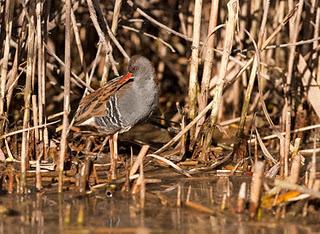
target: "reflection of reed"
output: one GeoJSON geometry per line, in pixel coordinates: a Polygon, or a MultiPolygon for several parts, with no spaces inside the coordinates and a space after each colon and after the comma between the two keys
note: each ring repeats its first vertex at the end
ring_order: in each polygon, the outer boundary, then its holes
{"type": "MultiPolygon", "coordinates": [[[[113,200],[119,187],[131,192],[130,197],[140,194],[137,204],[131,205],[131,215],[140,216],[141,222],[135,221],[137,225],[146,225],[149,188],[160,187],[170,178],[191,179],[203,172],[214,172],[221,168],[228,173],[252,176],[249,211],[252,218],[257,216],[261,202],[266,209],[276,208],[278,215],[285,217],[297,200],[303,204],[303,215],[309,214],[311,199],[315,199],[315,210],[319,210],[318,202],[320,181],[318,177],[319,129],[320,68],[319,51],[320,8],[316,1],[291,0],[211,1],[196,0],[192,1],[129,0],[101,1],[94,0],[80,1],[0,1],[0,78],[0,192],[27,194],[34,189],[38,192],[76,190],[84,196],[111,188],[103,193],[113,200]],[[142,54],[150,59],[155,67],[161,90],[159,114],[164,117],[151,128],[139,126],[128,134],[130,142],[119,141],[119,164],[109,160],[109,152],[118,148],[105,146],[106,140],[97,134],[74,127],[72,119],[82,97],[104,85],[112,78],[125,71],[129,59],[132,54],[142,54]],[[162,173],[161,167],[171,171],[162,173]]],[[[220,205],[219,210],[232,210],[233,186],[228,177],[220,177],[215,185],[200,184],[196,187],[192,185],[188,193],[182,183],[176,188],[175,199],[158,195],[155,204],[179,206],[177,226],[182,227],[187,219],[181,211],[185,206],[211,215],[213,205],[220,205]]],[[[23,198],[6,198],[21,208],[19,222],[44,231],[43,197],[32,196],[35,205],[29,206],[23,198]]],[[[64,230],[64,225],[77,222],[85,227],[87,219],[87,204],[65,204],[63,198],[54,199],[56,214],[66,218],[54,220],[59,224],[55,229],[64,230]],[[78,220],[71,220],[75,212],[78,220]]],[[[244,190],[241,185],[237,211],[246,214],[244,190]]],[[[110,229],[114,228],[119,216],[113,207],[110,229]]],[[[13,209],[3,202],[4,215],[13,209]]],[[[221,222],[212,218],[210,223],[221,222]]],[[[15,227],[24,231],[27,227],[15,227]]]]}

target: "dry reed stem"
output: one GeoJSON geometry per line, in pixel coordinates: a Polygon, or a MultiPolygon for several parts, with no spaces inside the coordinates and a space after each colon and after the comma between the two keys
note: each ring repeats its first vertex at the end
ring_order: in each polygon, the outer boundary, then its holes
{"type": "Polygon", "coordinates": [[[193,34],[191,51],[190,71],[188,91],[189,105],[189,110],[188,115],[191,120],[195,118],[196,112],[197,95],[198,83],[198,77],[199,55],[199,50],[200,32],[201,20],[202,4],[202,0],[195,0],[194,14],[193,25],[193,34]]]}
{"type": "Polygon", "coordinates": [[[16,131],[10,132],[1,136],[0,135],[0,140],[3,139],[8,138],[6,137],[12,136],[17,134],[22,133],[39,128],[47,127],[47,126],[55,124],[61,121],[59,120],[51,122],[50,122],[46,124],[40,125],[33,127],[29,127],[21,129],[16,131]]]}
{"type": "Polygon", "coordinates": [[[265,47],[265,51],[266,50],[281,48],[285,48],[295,46],[307,45],[306,44],[318,42],[320,39],[320,37],[315,37],[317,38],[313,38],[305,40],[301,40],[294,43],[286,43],[271,45],[265,47]]]}
{"type": "Polygon", "coordinates": [[[107,57],[107,59],[111,64],[113,70],[116,75],[119,76],[112,53],[112,47],[109,40],[108,41],[104,32],[107,31],[110,37],[110,35],[112,35],[111,39],[112,39],[118,48],[124,56],[126,58],[129,60],[129,56],[126,53],[122,47],[110,31],[109,27],[100,8],[99,3],[98,1],[94,0],[87,0],[88,9],[90,14],[90,17],[99,36],[100,41],[103,45],[104,46],[107,57]],[[100,23],[98,20],[97,14],[99,17],[100,23]]]}
{"type": "Polygon", "coordinates": [[[320,118],[320,101],[319,103],[320,97],[320,90],[319,85],[318,85],[316,80],[312,77],[312,73],[311,72],[308,68],[307,62],[305,60],[302,55],[299,55],[298,64],[297,66],[299,73],[303,74],[302,77],[302,81],[303,85],[307,88],[307,92],[308,100],[313,108],[313,109],[319,118],[320,118]]]}
{"type": "Polygon", "coordinates": [[[278,161],[275,159],[274,158],[268,150],[263,142],[257,129],[255,129],[256,135],[256,137],[258,141],[261,148],[261,149],[266,157],[267,158],[271,161],[272,161],[272,163],[276,164],[278,161]]]}
{"type": "Polygon", "coordinates": [[[299,138],[298,137],[295,141],[294,149],[292,153],[292,160],[290,174],[288,178],[288,180],[290,183],[295,184],[298,182],[299,178],[301,163],[301,157],[298,153],[299,151],[300,143],[301,139],[299,138]]]}
{"type": "MultiPolygon", "coordinates": [[[[299,33],[299,32],[301,17],[303,6],[304,1],[303,0],[299,0],[297,14],[295,19],[293,18],[289,21],[290,35],[290,42],[292,43],[296,43],[299,33]]],[[[296,47],[294,44],[291,48],[290,46],[290,51],[288,63],[288,73],[286,79],[286,90],[284,91],[288,92],[290,88],[291,84],[292,77],[294,68],[294,64],[295,52],[296,47]]]]}
{"type": "MultiPolygon", "coordinates": [[[[38,1],[36,5],[36,33],[37,51],[38,61],[37,66],[38,88],[38,121],[39,125],[42,125],[43,121],[44,112],[45,98],[45,76],[43,67],[46,63],[44,60],[44,49],[42,35],[41,19],[42,11],[41,1],[38,1]]],[[[39,129],[39,140],[43,140],[43,133],[42,129],[39,129]]],[[[38,131],[38,129],[35,130],[38,131]]]]}
{"type": "Polygon", "coordinates": [[[206,165],[202,167],[198,167],[188,170],[188,172],[190,175],[203,172],[211,171],[221,165],[227,162],[231,159],[232,153],[232,152],[228,154],[221,160],[220,161],[216,161],[208,165],[206,165]]]}
{"type": "Polygon", "coordinates": [[[144,190],[146,190],[145,185],[146,184],[144,174],[143,165],[143,161],[144,160],[140,161],[140,168],[139,179],[137,180],[140,180],[140,208],[143,209],[144,209],[145,205],[145,195],[146,191],[144,190]]]}
{"type": "Polygon", "coordinates": [[[86,187],[88,180],[90,168],[90,159],[86,159],[82,164],[81,170],[80,170],[79,187],[79,193],[81,194],[85,194],[86,192],[86,187]]]}
{"type": "MultiPolygon", "coordinates": [[[[103,14],[99,5],[99,2],[95,0],[87,0],[88,8],[88,9],[90,13],[90,17],[99,36],[100,41],[102,42],[106,50],[107,54],[111,53],[112,49],[112,48],[103,31],[107,31],[108,35],[113,42],[124,57],[128,60],[130,59],[128,55],[117,40],[111,31],[111,30],[108,25],[107,22],[103,16],[103,14]],[[104,25],[102,25],[103,29],[102,31],[101,27],[99,23],[97,15],[99,16],[100,21],[103,21],[104,25]]],[[[110,61],[113,67],[114,68],[115,68],[113,59],[110,55],[109,57],[110,61]]],[[[117,74],[118,76],[118,72],[114,72],[117,74]]]]}
{"type": "Polygon", "coordinates": [[[227,3],[228,12],[228,19],[226,25],[226,37],[224,41],[224,47],[223,54],[221,60],[221,64],[219,72],[219,76],[216,85],[215,91],[213,97],[215,101],[214,105],[212,106],[211,119],[211,125],[214,126],[217,122],[218,111],[221,103],[222,101],[222,92],[225,80],[229,58],[230,53],[231,53],[234,35],[236,27],[236,24],[238,19],[239,3],[237,0],[232,0],[227,3]]]}
{"type": "MultiPolygon", "coordinates": [[[[113,33],[110,28],[108,24],[100,7],[99,2],[98,0],[92,0],[94,1],[94,5],[98,15],[101,21],[102,20],[104,22],[103,29],[105,31],[107,31],[108,35],[111,40],[127,61],[131,59],[130,58],[126,52],[118,41],[113,33]]],[[[116,75],[118,75],[117,73],[116,75]]],[[[111,45],[110,46],[111,48],[111,45]]]]}
{"type": "Polygon", "coordinates": [[[135,161],[130,170],[129,176],[130,176],[134,175],[137,171],[140,165],[148,151],[150,146],[148,145],[143,145],[135,161]]]}
{"type": "Polygon", "coordinates": [[[285,139],[283,147],[284,147],[283,152],[283,160],[281,157],[280,161],[284,163],[279,165],[283,165],[283,170],[281,169],[283,172],[284,177],[288,177],[289,173],[289,161],[290,145],[290,141],[291,137],[290,133],[291,127],[291,106],[290,108],[287,102],[287,105],[284,106],[288,108],[286,109],[284,108],[283,112],[284,112],[285,134],[285,139]]]}
{"type": "Polygon", "coordinates": [[[103,45],[105,49],[107,54],[111,52],[110,44],[108,44],[108,42],[103,31],[102,30],[100,25],[99,24],[95,8],[92,0],[87,0],[88,9],[90,14],[90,17],[97,32],[99,36],[100,41],[103,45]]]}
{"type": "Polygon", "coordinates": [[[82,45],[80,37],[80,33],[77,25],[77,21],[75,16],[74,11],[75,10],[71,9],[71,19],[73,31],[74,34],[77,47],[77,48],[79,55],[80,62],[83,67],[85,75],[87,76],[86,71],[85,63],[84,58],[84,54],[82,45]]]}
{"type": "MultiPolygon", "coordinates": [[[[320,26],[320,6],[317,7],[316,17],[314,37],[318,39],[318,38],[320,34],[319,30],[320,26]]],[[[315,55],[318,59],[317,68],[315,73],[315,77],[317,77],[317,84],[320,85],[320,61],[319,56],[320,58],[320,53],[319,51],[315,53],[315,55]]],[[[318,43],[314,45],[314,48],[318,48],[318,43]]]]}
{"type": "Polygon", "coordinates": [[[9,146],[9,145],[6,139],[4,139],[5,144],[8,156],[6,159],[7,162],[17,162],[19,161],[14,158],[9,146]]]}
{"type": "Polygon", "coordinates": [[[155,152],[155,154],[161,153],[162,152],[171,146],[175,143],[187,132],[208,112],[211,109],[214,102],[214,100],[212,100],[195,118],[181,131],[173,138],[167,143],[155,152]]]}
{"type": "Polygon", "coordinates": [[[211,123],[211,128],[208,134],[206,135],[201,154],[201,158],[205,158],[207,150],[211,144],[212,138],[218,118],[219,109],[221,105],[222,101],[222,95],[223,89],[225,82],[230,53],[231,53],[234,35],[236,30],[236,25],[238,18],[239,4],[238,0],[230,0],[227,5],[228,11],[228,19],[226,25],[226,30],[225,34],[223,54],[221,59],[221,63],[219,71],[219,74],[214,91],[213,98],[214,102],[212,106],[211,116],[210,125],[211,123]]]}
{"type": "Polygon", "coordinates": [[[149,37],[157,41],[158,41],[167,47],[171,50],[171,52],[175,53],[176,51],[173,46],[168,43],[161,38],[148,33],[144,32],[141,30],[139,30],[135,28],[123,25],[121,25],[122,28],[138,33],[139,33],[146,36],[147,37],[149,37]]]}
{"type": "Polygon", "coordinates": [[[40,159],[37,159],[36,162],[36,187],[37,191],[40,191],[42,188],[41,172],[40,163],[40,159]]]}
{"type": "Polygon", "coordinates": [[[182,191],[181,184],[178,184],[177,191],[177,199],[176,204],[178,208],[181,207],[181,193],[182,191]]]}
{"type": "MultiPolygon", "coordinates": [[[[180,153],[181,155],[185,155],[186,151],[187,153],[186,144],[186,134],[184,134],[181,136],[180,145],[180,153]]],[[[181,131],[184,131],[185,125],[185,115],[182,115],[181,124],[181,131]]]]}
{"type": "MultiPolygon", "coordinates": [[[[43,38],[42,49],[41,47],[43,59],[42,60],[42,80],[41,85],[42,83],[42,89],[41,87],[42,92],[40,96],[38,97],[41,99],[42,107],[46,107],[46,88],[47,68],[47,61],[48,57],[45,46],[48,42],[48,26],[50,18],[51,2],[51,0],[48,0],[43,3],[42,9],[43,8],[43,38]]],[[[47,159],[47,150],[49,147],[49,139],[48,128],[45,126],[42,132],[43,132],[43,136],[44,150],[44,159],[47,159]]],[[[44,115],[43,113],[44,119],[44,123],[47,123],[46,114],[45,108],[44,109],[44,115]]]]}
{"type": "MultiPolygon", "coordinates": [[[[166,47],[168,44],[173,50],[174,51],[170,50],[174,53],[175,53],[175,51],[171,45],[165,42],[164,44],[163,42],[166,40],[170,39],[169,35],[167,33],[163,32],[159,32],[159,37],[152,36],[161,43],[158,47],[157,50],[158,55],[159,53],[159,58],[165,58],[170,54],[166,47]]],[[[160,82],[160,84],[163,79],[164,74],[166,66],[165,60],[161,59],[160,60],[157,66],[156,67],[156,74],[157,72],[156,79],[160,82]]],[[[167,19],[168,23],[166,24],[171,28],[174,24],[174,11],[170,11],[169,15],[167,19]]],[[[168,4],[168,7],[173,7],[176,2],[177,1],[173,1],[168,4]]],[[[144,35],[148,36],[149,35],[143,34],[144,35]]]]}
{"type": "Polygon", "coordinates": [[[121,6],[122,4],[122,0],[116,0],[115,3],[113,12],[113,16],[112,21],[111,30],[114,35],[116,35],[116,33],[118,25],[118,21],[120,13],[121,6]]]}
{"type": "MultiPolygon", "coordinates": [[[[111,180],[115,180],[117,176],[117,170],[118,152],[118,144],[117,146],[118,138],[118,133],[114,133],[109,139],[110,157],[111,157],[110,172],[110,176],[111,180]]],[[[101,149],[103,148],[102,146],[101,149]]]]}
{"type": "Polygon", "coordinates": [[[137,7],[133,1],[129,0],[127,0],[128,5],[133,8],[142,16],[148,20],[153,24],[167,31],[188,41],[192,41],[192,38],[189,37],[172,29],[161,23],[149,15],[144,12],[141,8],[137,7]]]}
{"type": "Polygon", "coordinates": [[[170,166],[175,169],[180,173],[188,177],[192,177],[189,173],[184,170],[169,160],[161,156],[153,154],[148,154],[147,157],[151,157],[156,159],[170,166]]]}
{"type": "Polygon", "coordinates": [[[77,47],[78,53],[79,53],[80,63],[81,65],[86,78],[86,82],[89,86],[90,84],[91,83],[87,80],[89,79],[87,69],[86,62],[85,62],[83,49],[80,37],[80,33],[78,28],[76,19],[73,8],[72,10],[71,8],[71,18],[73,31],[77,47]]]}
{"type": "Polygon", "coordinates": [[[39,138],[39,130],[38,126],[39,126],[38,116],[38,112],[37,99],[36,95],[32,95],[32,106],[33,120],[33,124],[35,128],[35,140],[36,144],[38,143],[40,139],[39,138]]]}
{"type": "MultiPolygon", "coordinates": [[[[202,78],[201,85],[201,92],[199,96],[198,105],[198,113],[199,113],[206,107],[208,100],[209,92],[209,88],[214,56],[214,49],[213,51],[214,43],[214,38],[211,31],[217,26],[218,14],[219,4],[219,0],[212,0],[211,3],[210,16],[209,23],[206,46],[204,58],[204,65],[202,78]]],[[[197,124],[196,134],[195,138],[197,137],[199,130],[200,132],[200,127],[204,122],[205,118],[203,117],[197,124]]]]}
{"type": "MultiPolygon", "coordinates": [[[[132,1],[128,0],[127,3],[132,7],[136,7],[137,12],[148,20],[155,25],[167,31],[168,32],[173,34],[184,39],[184,40],[192,42],[192,38],[189,37],[184,34],[178,32],[174,30],[159,22],[146,13],[140,8],[135,6],[135,5],[132,1]]],[[[293,16],[297,9],[297,5],[296,7],[289,11],[289,12],[284,19],[276,28],[270,36],[264,43],[262,47],[264,49],[270,42],[280,31],[292,16],[293,16]]],[[[232,61],[242,66],[249,67],[250,65],[253,61],[253,59],[249,60],[247,64],[234,57],[230,55],[229,58],[232,61]]],[[[223,51],[219,50],[220,49],[213,48],[214,52],[215,52],[221,55],[223,54],[223,51]]],[[[239,77],[242,73],[242,72],[230,82],[231,83],[239,77]]],[[[203,45],[204,43],[200,41],[200,45],[203,45]]]]}
{"type": "MultiPolygon", "coordinates": [[[[7,110],[9,110],[13,93],[14,87],[16,87],[18,80],[21,76],[22,72],[21,71],[18,75],[19,64],[18,66],[18,60],[20,53],[21,49],[20,48],[22,39],[21,41],[21,38],[18,42],[18,45],[15,52],[14,59],[11,72],[11,76],[8,80],[6,86],[7,91],[6,98],[7,110]]],[[[22,37],[22,31],[27,27],[23,27],[19,36],[22,37]]],[[[26,33],[25,31],[24,33],[26,33]]]]}
{"type": "Polygon", "coordinates": [[[13,193],[14,189],[14,174],[15,174],[13,165],[11,164],[13,163],[8,163],[7,169],[8,179],[8,193],[11,194],[13,193]]]}
{"type": "MultiPolygon", "coordinates": [[[[289,132],[291,133],[295,133],[307,131],[315,129],[320,128],[320,124],[315,124],[317,125],[313,125],[300,128],[292,130],[292,131],[289,132]]],[[[279,132],[279,133],[266,136],[261,138],[263,140],[270,140],[278,137],[279,138],[280,138],[279,135],[283,136],[287,133],[283,132],[279,132]]],[[[257,139],[252,139],[247,142],[252,143],[253,143],[257,141],[257,139]]]]}
{"type": "Polygon", "coordinates": [[[243,182],[240,187],[239,191],[238,196],[236,207],[236,210],[234,210],[238,213],[243,213],[245,207],[246,197],[246,184],[247,183],[243,182]]]}
{"type": "MultiPolygon", "coordinates": [[[[27,66],[26,81],[24,91],[24,107],[23,124],[23,128],[28,128],[30,119],[30,109],[31,107],[30,102],[31,94],[32,90],[31,89],[33,77],[34,76],[33,71],[33,65],[35,61],[34,46],[35,37],[34,24],[34,18],[35,17],[31,16],[30,23],[28,27],[29,34],[28,37],[28,43],[27,62],[27,66]]],[[[28,153],[29,145],[28,138],[29,132],[26,131],[22,133],[21,157],[21,166],[20,171],[21,169],[20,193],[25,193],[26,189],[26,178],[27,162],[29,157],[28,153]]]]}
{"type": "Polygon", "coordinates": [[[260,54],[261,46],[262,46],[265,33],[266,24],[269,7],[269,2],[270,1],[266,0],[264,2],[262,22],[260,27],[258,41],[258,46],[255,42],[253,36],[249,33],[247,33],[255,47],[256,53],[254,57],[252,69],[250,75],[248,86],[245,95],[244,102],[242,108],[240,121],[237,136],[239,140],[242,137],[246,119],[251,96],[256,76],[259,70],[260,58],[260,54]]]}
{"type": "MultiPolygon", "coordinates": [[[[263,43],[260,50],[265,50],[268,44],[274,39],[287,23],[288,22],[290,18],[294,16],[297,10],[297,6],[293,7],[295,8],[292,8],[281,22],[273,31],[273,32],[263,43]]],[[[235,62],[243,67],[236,77],[232,80],[235,80],[242,75],[245,70],[251,65],[254,60],[254,57],[253,57],[245,63],[240,62],[232,57],[231,55],[230,58],[231,61],[235,62]]],[[[221,51],[215,49],[215,52],[217,52],[221,54],[221,51]]],[[[232,84],[232,81],[231,82],[232,84]]]]}
{"type": "MultiPolygon", "coordinates": [[[[116,0],[114,6],[112,22],[111,29],[112,34],[116,36],[117,29],[118,27],[118,21],[120,13],[121,6],[122,4],[122,0],[116,0]]],[[[104,69],[103,74],[100,83],[101,87],[102,86],[107,82],[110,68],[110,65],[109,60],[110,60],[108,56],[106,56],[105,63],[106,63],[104,69]]]]}
{"type": "Polygon", "coordinates": [[[250,196],[250,202],[249,213],[251,218],[255,217],[257,210],[259,206],[261,192],[261,188],[263,180],[264,166],[264,162],[260,161],[257,161],[254,167],[254,172],[252,178],[250,196]]]}
{"type": "MultiPolygon", "coordinates": [[[[290,141],[291,119],[291,114],[292,110],[291,101],[291,97],[289,93],[291,89],[292,78],[295,65],[294,63],[295,59],[295,55],[296,45],[290,47],[288,63],[288,71],[286,79],[286,85],[284,89],[285,95],[285,104],[283,109],[284,113],[285,126],[286,136],[285,134],[284,150],[283,159],[280,159],[283,163],[284,169],[283,167],[284,176],[287,177],[288,175],[288,164],[290,149],[290,141]]],[[[296,43],[299,34],[301,17],[303,6],[304,0],[299,0],[297,14],[295,20],[293,17],[289,22],[289,27],[290,43],[296,43]]]]}
{"type": "Polygon", "coordinates": [[[253,88],[255,80],[257,74],[259,69],[260,57],[259,51],[254,41],[252,41],[255,46],[256,50],[256,51],[253,62],[252,69],[250,75],[248,86],[246,91],[245,94],[244,102],[242,108],[239,126],[237,136],[240,139],[242,137],[245,124],[249,106],[251,95],[253,88]]]}
{"type": "MultiPolygon", "coordinates": [[[[310,165],[311,163],[310,170],[309,180],[307,186],[307,187],[311,189],[313,188],[315,180],[316,180],[317,167],[316,165],[317,161],[315,150],[312,155],[312,159],[310,165]]],[[[316,133],[313,140],[314,149],[316,148],[317,140],[317,136],[316,133]]]]}
{"type": "Polygon", "coordinates": [[[260,9],[261,5],[264,9],[265,6],[264,3],[261,2],[264,0],[253,0],[255,1],[251,1],[250,8],[250,15],[252,16],[251,20],[252,20],[250,29],[250,33],[255,39],[258,33],[258,22],[257,18],[261,17],[260,16],[260,9]]]}
{"type": "MultiPolygon", "coordinates": [[[[12,19],[15,1],[6,1],[4,10],[7,14],[4,14],[5,28],[5,35],[4,50],[2,59],[1,70],[0,94],[0,115],[1,117],[4,113],[4,102],[5,98],[6,84],[8,72],[9,57],[10,49],[10,44],[12,28],[12,19]]],[[[2,128],[3,123],[1,123],[0,126],[1,131],[3,131],[3,126],[2,128]]]]}
{"type": "MultiPolygon", "coordinates": [[[[84,87],[86,87],[89,91],[93,92],[94,91],[86,82],[82,81],[80,77],[78,76],[73,72],[71,72],[71,74],[73,77],[71,79],[72,82],[81,88],[84,87]]],[[[59,64],[63,66],[64,70],[66,66],[65,64],[51,49],[45,44],[44,45],[48,53],[56,59],[59,64]]]]}
{"type": "MultiPolygon", "coordinates": [[[[40,190],[42,186],[41,183],[40,164],[41,154],[40,156],[40,147],[42,147],[42,144],[39,145],[39,133],[38,128],[35,128],[35,138],[36,156],[36,163],[37,161],[36,168],[36,187],[39,191],[40,190]]],[[[33,123],[35,127],[39,126],[38,119],[38,112],[37,99],[36,95],[32,95],[32,107],[33,119],[33,123]]],[[[43,151],[43,150],[41,151],[42,153],[43,151]]]]}
{"type": "Polygon", "coordinates": [[[59,178],[58,191],[59,193],[63,192],[63,179],[64,163],[65,157],[67,153],[67,140],[68,128],[69,122],[68,117],[70,109],[70,88],[71,66],[71,0],[65,0],[65,13],[66,11],[65,18],[65,56],[64,61],[65,59],[64,82],[64,103],[63,112],[64,110],[63,119],[63,127],[61,135],[60,148],[59,163],[58,167],[59,173],[59,178]]]}

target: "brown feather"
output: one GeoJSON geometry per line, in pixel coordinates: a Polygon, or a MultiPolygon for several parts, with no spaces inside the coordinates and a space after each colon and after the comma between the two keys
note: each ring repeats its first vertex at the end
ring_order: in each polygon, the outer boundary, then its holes
{"type": "Polygon", "coordinates": [[[107,100],[120,88],[125,85],[128,81],[132,79],[133,77],[132,73],[127,73],[126,75],[115,78],[108,82],[105,86],[100,88],[84,97],[80,102],[79,106],[78,111],[75,116],[75,125],[78,125],[93,117],[101,117],[106,115],[107,111],[107,100]]]}

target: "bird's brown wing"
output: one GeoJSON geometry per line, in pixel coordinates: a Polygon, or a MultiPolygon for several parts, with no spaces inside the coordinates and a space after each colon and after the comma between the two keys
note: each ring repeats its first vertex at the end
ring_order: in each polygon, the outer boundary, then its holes
{"type": "Polygon", "coordinates": [[[126,73],[128,74],[113,79],[104,86],[91,93],[83,98],[80,102],[78,110],[75,116],[75,125],[78,125],[89,119],[93,117],[100,117],[105,116],[107,112],[106,105],[108,99],[121,87],[134,77],[133,76],[132,73],[126,73]]]}

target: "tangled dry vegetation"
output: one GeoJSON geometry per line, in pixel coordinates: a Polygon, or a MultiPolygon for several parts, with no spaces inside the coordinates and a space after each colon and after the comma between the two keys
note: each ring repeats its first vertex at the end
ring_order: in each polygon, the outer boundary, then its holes
{"type": "MultiPolygon", "coordinates": [[[[105,84],[110,79],[123,73],[130,56],[139,53],[149,58],[155,66],[161,91],[159,110],[154,117],[152,130],[145,126],[140,134],[149,137],[132,143],[133,136],[128,136],[123,144],[123,155],[118,163],[117,183],[125,183],[128,187],[135,180],[135,190],[140,187],[142,199],[146,182],[143,172],[147,173],[149,167],[171,167],[179,173],[189,177],[197,173],[224,168],[230,176],[236,173],[250,175],[253,171],[250,199],[250,214],[254,216],[260,203],[267,208],[276,207],[278,212],[285,211],[286,205],[302,199],[303,212],[307,212],[309,201],[318,201],[320,181],[317,175],[317,155],[319,151],[320,81],[319,39],[320,11],[319,2],[315,0],[237,1],[202,0],[188,1],[179,0],[165,1],[130,0],[100,1],[95,0],[55,1],[48,0],[28,1],[0,1],[1,22],[0,35],[1,70],[0,99],[0,131],[1,188],[9,193],[24,193],[27,188],[36,187],[39,191],[59,182],[58,191],[70,187],[79,189],[81,193],[108,185],[109,152],[103,138],[71,132],[70,122],[82,96],[105,84]],[[149,136],[150,130],[157,133],[149,136]]],[[[241,186],[238,211],[242,213],[241,202],[246,201],[245,188],[241,186]]]]}

